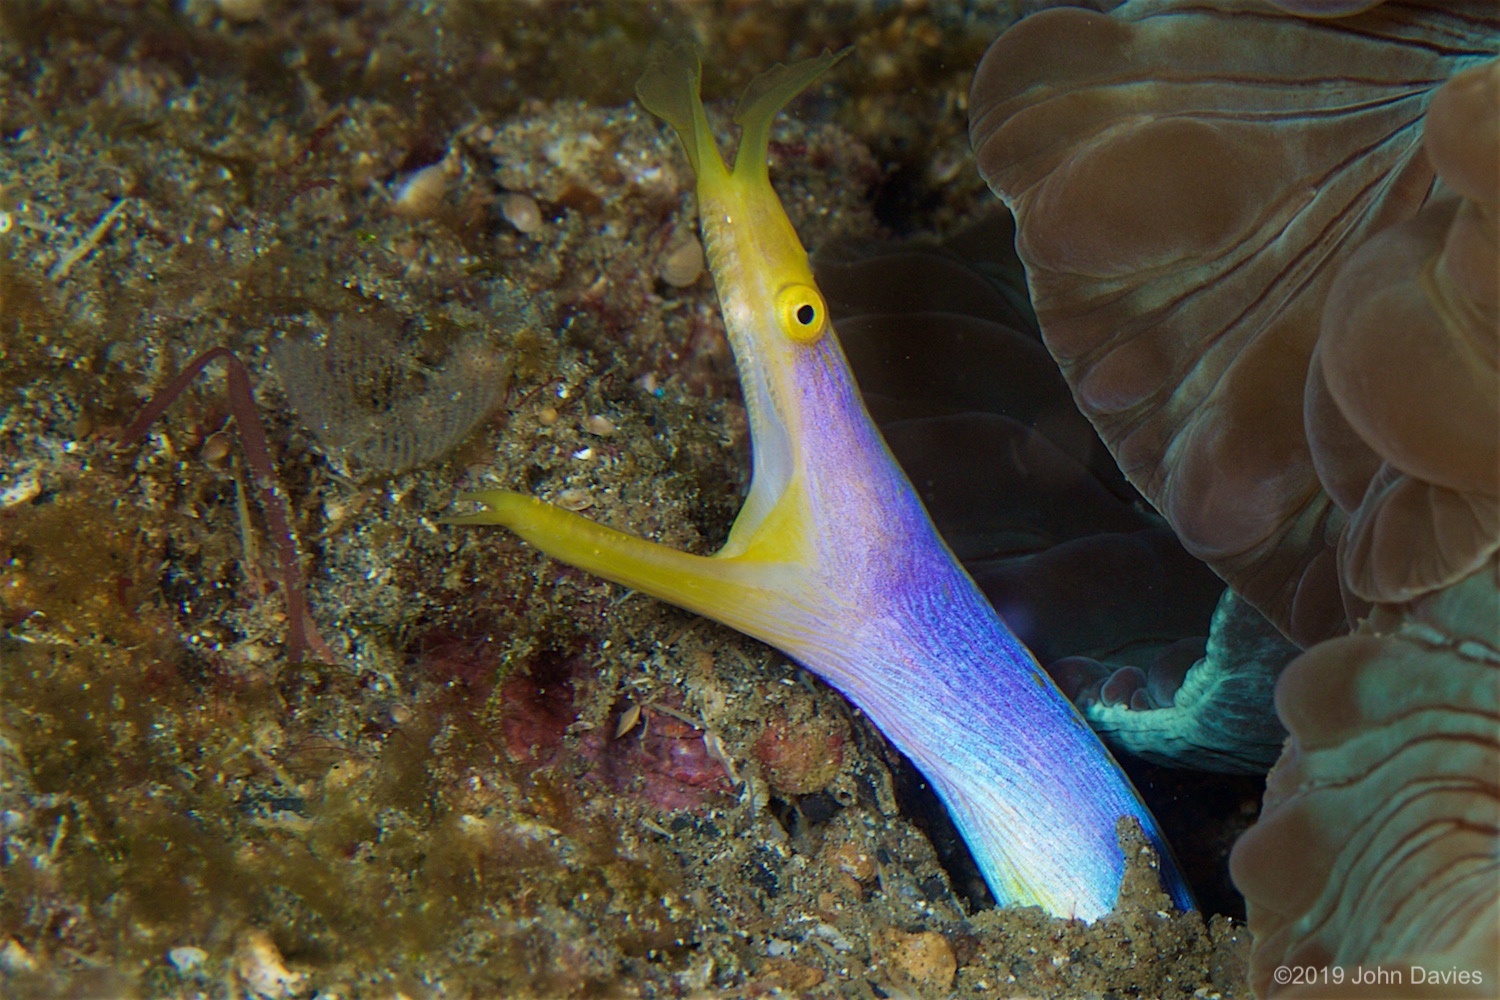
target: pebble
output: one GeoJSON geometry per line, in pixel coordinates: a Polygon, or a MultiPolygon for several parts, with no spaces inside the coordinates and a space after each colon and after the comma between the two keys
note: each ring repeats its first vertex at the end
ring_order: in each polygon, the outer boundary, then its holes
{"type": "Polygon", "coordinates": [[[758,984],[775,988],[779,991],[791,991],[794,995],[803,993],[821,984],[825,978],[823,971],[814,967],[802,964],[781,956],[771,956],[762,962],[757,971],[758,984]]]}
{"type": "Polygon", "coordinates": [[[39,476],[36,470],[31,470],[17,482],[0,491],[0,509],[14,507],[27,502],[40,495],[42,489],[39,476]]]}
{"type": "Polygon", "coordinates": [[[500,214],[521,234],[530,234],[539,230],[543,223],[541,210],[536,200],[523,193],[515,192],[506,192],[499,199],[500,214]]]}
{"type": "Polygon", "coordinates": [[[810,927],[809,936],[814,936],[822,939],[832,946],[835,951],[842,952],[853,951],[854,945],[845,935],[832,925],[826,922],[820,922],[810,927]]]}
{"type": "Polygon", "coordinates": [[[862,882],[871,880],[876,873],[874,859],[853,838],[844,840],[831,852],[830,860],[837,869],[850,875],[857,881],[862,882]]]}
{"type": "Polygon", "coordinates": [[[906,933],[893,928],[881,935],[880,946],[890,967],[924,990],[945,990],[951,987],[957,970],[957,960],[951,946],[943,935],[932,931],[906,933]]]}
{"type": "Polygon", "coordinates": [[[200,967],[208,958],[207,951],[194,946],[179,946],[169,950],[167,954],[168,960],[179,973],[188,973],[200,967]]]}

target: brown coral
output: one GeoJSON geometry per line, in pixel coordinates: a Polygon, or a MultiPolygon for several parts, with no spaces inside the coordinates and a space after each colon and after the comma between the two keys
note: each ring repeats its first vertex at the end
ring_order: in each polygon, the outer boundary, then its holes
{"type": "MultiPolygon", "coordinates": [[[[1318,966],[1343,970],[1379,966],[1398,976],[1381,982],[1417,987],[1411,996],[1494,995],[1500,925],[1496,839],[1500,832],[1500,649],[1496,563],[1491,563],[1459,584],[1428,595],[1408,605],[1381,608],[1359,633],[1320,644],[1292,663],[1277,688],[1277,707],[1293,738],[1269,780],[1263,817],[1235,846],[1232,871],[1246,898],[1255,941],[1249,978],[1259,993],[1271,992],[1277,967],[1318,966]],[[1481,976],[1445,982],[1451,993],[1409,981],[1414,966],[1481,976]]],[[[1296,995],[1370,996],[1368,984],[1345,983],[1326,991],[1292,991],[1296,995]]]]}
{"type": "Polygon", "coordinates": [[[1325,479],[1364,495],[1335,498],[1352,516],[1342,555],[1342,574],[1353,593],[1368,601],[1403,601],[1459,580],[1483,564],[1500,545],[1500,392],[1497,388],[1500,319],[1497,315],[1497,211],[1500,195],[1500,64],[1490,63],[1457,76],[1434,97],[1424,149],[1444,182],[1463,197],[1439,197],[1412,220],[1388,229],[1359,249],[1334,282],[1327,304],[1313,372],[1327,385],[1309,389],[1325,431],[1313,436],[1313,457],[1325,479]],[[1374,470],[1361,490],[1351,466],[1374,470]],[[1342,448],[1323,448],[1334,437],[1345,443],[1342,448]]]}
{"type": "MultiPolygon", "coordinates": [[[[1082,406],[1126,472],[1204,559],[1294,638],[1307,645],[1352,626],[1356,634],[1315,646],[1285,671],[1276,705],[1293,738],[1269,781],[1263,818],[1236,849],[1234,869],[1256,936],[1250,979],[1261,994],[1274,988],[1277,967],[1383,967],[1410,977],[1413,965],[1466,971],[1438,985],[1493,992],[1497,965],[1500,720],[1496,548],[1500,549],[1496,212],[1500,199],[1500,80],[1495,63],[1466,69],[1493,53],[1500,20],[1483,5],[1390,5],[1338,20],[1307,20],[1245,3],[1137,3],[1106,17],[1072,10],[1031,17],[992,48],[973,87],[973,138],[988,180],[1018,215],[1018,239],[1046,340],[1082,406]]],[[[1426,996],[1434,984],[1405,981],[1426,996]]]]}
{"type": "Polygon", "coordinates": [[[1369,12],[1356,19],[1311,22],[1246,2],[1208,7],[1135,3],[1109,16],[1074,10],[1050,11],[1022,22],[992,47],[976,77],[971,98],[972,134],[982,171],[1019,219],[1018,243],[1048,347],[1127,475],[1173,523],[1187,546],[1297,640],[1311,642],[1339,631],[1345,617],[1334,575],[1334,541],[1343,521],[1318,482],[1303,426],[1301,396],[1324,298],[1340,265],[1375,231],[1416,211],[1432,184],[1432,171],[1420,150],[1420,121],[1433,87],[1481,50],[1489,8],[1452,6],[1369,12]]]}
{"type": "Polygon", "coordinates": [[[1470,970],[1490,979],[1453,983],[1493,993],[1500,920],[1497,838],[1500,834],[1500,607],[1494,554],[1500,547],[1500,446],[1496,303],[1500,295],[1495,222],[1500,196],[1496,133],[1500,126],[1500,62],[1456,76],[1435,97],[1425,147],[1441,178],[1465,197],[1442,199],[1361,247],[1338,277],[1327,302],[1316,357],[1324,386],[1310,395],[1327,434],[1314,436],[1314,453],[1335,497],[1354,494],[1355,471],[1376,467],[1352,515],[1340,552],[1341,578],[1376,611],[1352,636],[1315,647],[1288,668],[1276,700],[1293,740],[1268,782],[1264,817],[1236,848],[1235,869],[1258,940],[1251,981],[1264,990],[1279,963],[1380,963],[1409,976],[1413,965],[1470,970]]]}

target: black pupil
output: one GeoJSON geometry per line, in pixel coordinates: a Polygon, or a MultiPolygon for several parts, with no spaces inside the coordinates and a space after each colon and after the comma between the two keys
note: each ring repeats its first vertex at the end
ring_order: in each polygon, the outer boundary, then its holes
{"type": "Polygon", "coordinates": [[[816,313],[814,307],[809,304],[803,304],[797,308],[795,315],[798,322],[804,326],[811,325],[815,317],[816,313]]]}

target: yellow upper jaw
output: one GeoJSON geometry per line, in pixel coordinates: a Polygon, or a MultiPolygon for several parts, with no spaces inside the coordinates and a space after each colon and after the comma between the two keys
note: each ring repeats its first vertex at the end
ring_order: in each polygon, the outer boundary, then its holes
{"type": "MultiPolygon", "coordinates": [[[[771,121],[784,104],[823,74],[846,53],[826,54],[791,65],[777,65],[751,82],[733,115],[742,133],[732,170],[724,164],[697,93],[701,75],[696,51],[678,46],[655,55],[637,86],[638,97],[646,108],[668,122],[679,135],[696,175],[699,210],[708,257],[734,335],[733,314],[741,303],[754,320],[755,332],[773,336],[777,333],[796,342],[812,342],[827,329],[827,315],[805,252],[770,183],[767,160],[771,121]]],[[[771,346],[757,341],[756,348],[771,346]]]]}
{"type": "Polygon", "coordinates": [[[789,552],[791,541],[757,541],[774,509],[782,508],[779,531],[808,530],[806,501],[788,496],[799,487],[798,470],[804,466],[802,415],[790,401],[796,397],[796,367],[800,352],[829,330],[826,304],[816,287],[807,255],[770,182],[767,160],[771,121],[783,105],[842,57],[829,53],[791,66],[776,66],[750,83],[733,116],[742,131],[732,170],[724,165],[698,95],[700,70],[696,51],[682,47],[661,53],[651,61],[636,88],[642,104],[674,127],[695,169],[702,233],[736,360],[751,427],[754,466],[750,493],[720,556],[747,556],[753,549],[789,552]],[[794,505],[801,513],[789,520],[785,510],[794,505]]]}

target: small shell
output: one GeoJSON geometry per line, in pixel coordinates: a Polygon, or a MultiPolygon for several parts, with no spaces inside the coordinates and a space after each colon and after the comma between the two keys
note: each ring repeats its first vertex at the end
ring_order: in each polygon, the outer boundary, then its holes
{"type": "Polygon", "coordinates": [[[670,249],[662,259],[659,272],[662,280],[673,287],[686,288],[696,283],[703,272],[705,264],[703,247],[696,237],[690,235],[687,240],[670,249]]]}
{"type": "Polygon", "coordinates": [[[555,501],[556,506],[571,511],[580,511],[593,506],[595,501],[591,494],[585,489],[577,488],[570,488],[559,493],[555,501]]]}
{"type": "Polygon", "coordinates": [[[622,713],[615,730],[614,739],[619,739],[628,733],[640,723],[642,708],[637,704],[631,704],[622,713]]]}
{"type": "Polygon", "coordinates": [[[591,434],[602,437],[612,436],[616,431],[616,425],[607,417],[595,414],[588,417],[584,422],[584,430],[591,434]]]}
{"type": "Polygon", "coordinates": [[[499,207],[502,215],[519,233],[530,234],[539,230],[543,223],[541,211],[537,202],[528,195],[517,192],[506,192],[499,198],[499,207]]]}
{"type": "Polygon", "coordinates": [[[544,426],[551,426],[557,423],[560,415],[556,408],[549,405],[541,407],[537,414],[538,423],[544,426]]]}
{"type": "Polygon", "coordinates": [[[209,436],[205,441],[201,449],[200,454],[204,462],[212,467],[218,468],[224,465],[230,454],[231,446],[229,435],[222,430],[209,436]]]}
{"type": "Polygon", "coordinates": [[[397,191],[392,207],[396,215],[408,220],[415,220],[431,216],[441,204],[445,196],[453,171],[447,162],[443,161],[418,170],[407,178],[397,191]]]}

